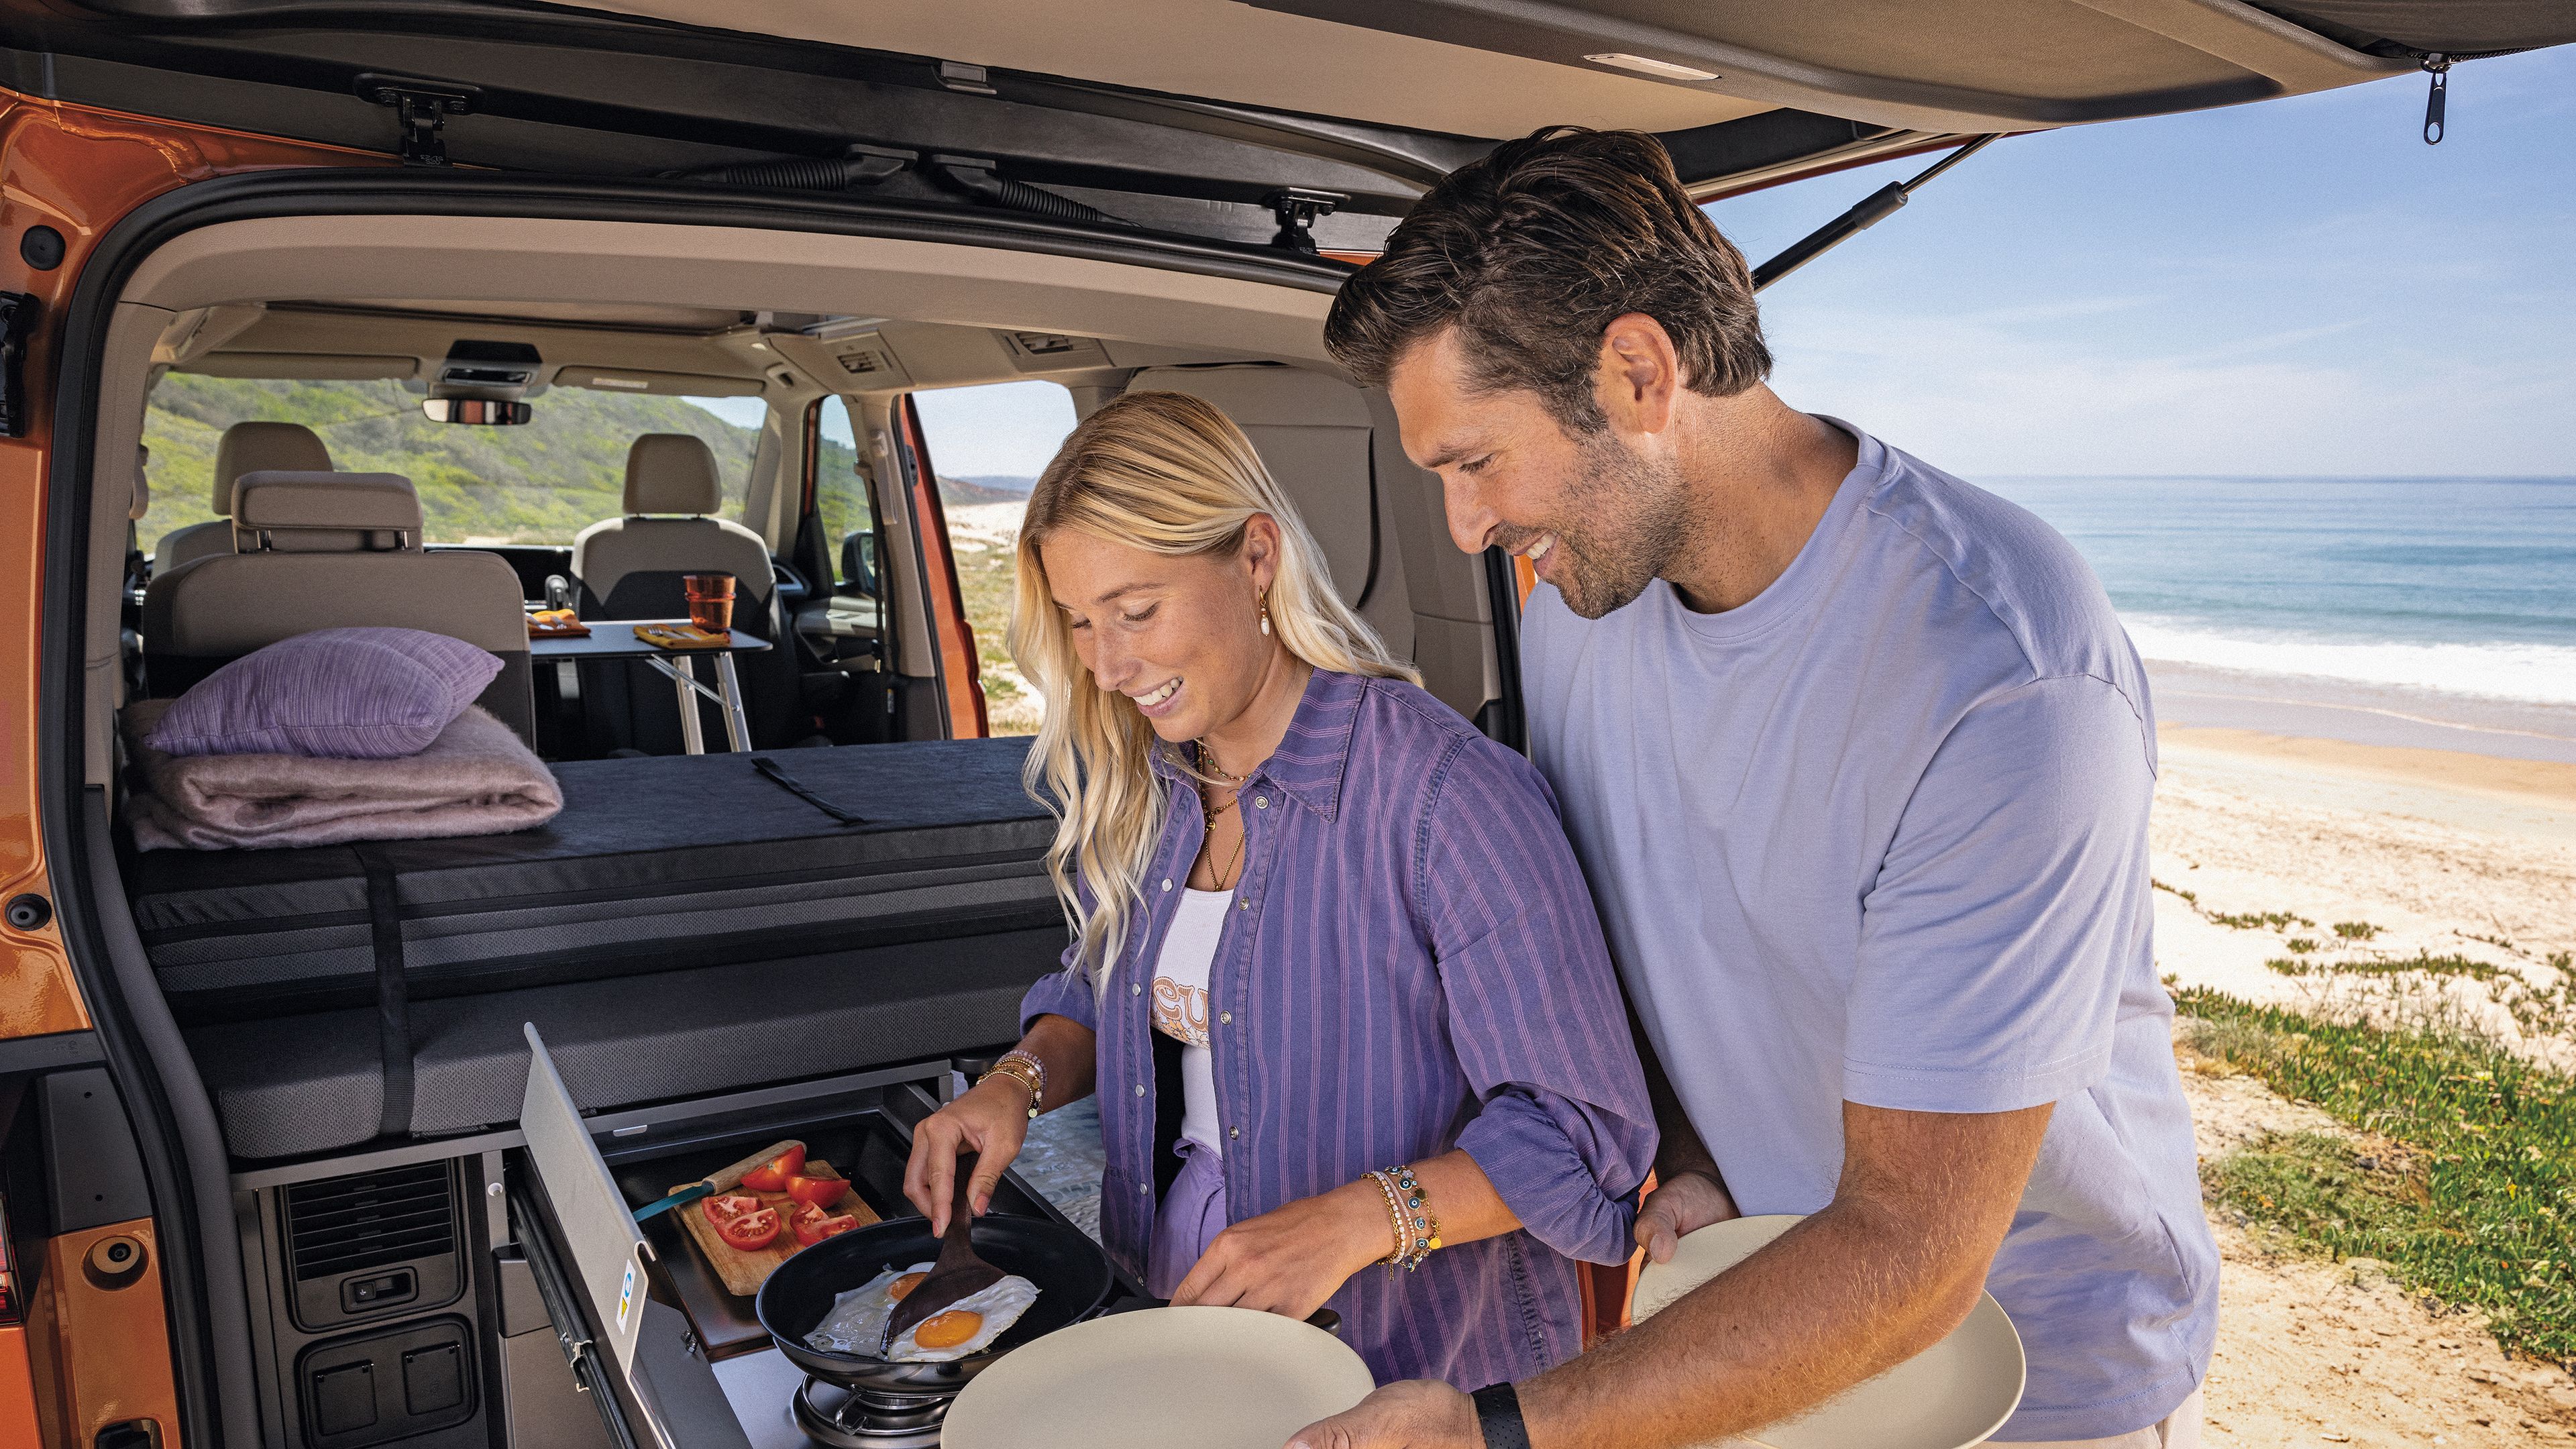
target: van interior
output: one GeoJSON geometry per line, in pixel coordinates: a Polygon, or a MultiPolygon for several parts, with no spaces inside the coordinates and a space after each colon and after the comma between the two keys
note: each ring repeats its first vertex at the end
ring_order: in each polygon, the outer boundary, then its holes
{"type": "MultiPolygon", "coordinates": [[[[1023,990],[1058,964],[1067,931],[1041,862],[1054,825],[1021,784],[1026,739],[991,733],[955,561],[915,394],[1015,380],[1061,384],[1079,415],[1130,389],[1187,391],[1241,424],[1318,536],[1341,594],[1461,712],[1508,736],[1509,573],[1449,543],[1436,482],[1404,459],[1385,396],[1353,386],[1318,351],[1327,289],[962,246],[640,223],[355,216],[203,226],[145,257],[118,300],[102,352],[96,478],[92,539],[83,740],[97,875],[128,907],[108,928],[131,1010],[197,1081],[228,1181],[263,1419],[293,1445],[581,1444],[648,1425],[690,1444],[776,1441],[802,1378],[666,1215],[649,1221],[651,1351],[599,1356],[576,1283],[580,1169],[539,1153],[531,1075],[558,1080],[630,1207],[786,1136],[840,1167],[875,1214],[897,1218],[907,1127],[945,1097],[955,1072],[1007,1047],[1023,990]],[[264,645],[316,628],[410,626],[469,640],[505,661],[479,702],[550,763],[565,803],[549,824],[504,834],[261,850],[137,849],[130,714],[264,645]],[[547,660],[525,619],[552,600],[595,620],[679,617],[682,573],[736,574],[736,627],[771,646],[740,658],[750,748],[731,751],[708,704],[703,753],[685,752],[674,689],[628,660],[547,660]],[[420,422],[422,402],[469,395],[581,420],[583,493],[534,497],[482,429],[420,422]],[[635,399],[715,401],[739,425],[621,435],[588,420],[656,414],[635,399]],[[387,429],[436,432],[413,477],[389,471],[387,429]],[[175,421],[147,460],[146,416],[175,421]]],[[[1014,1181],[1007,1211],[1057,1213],[1014,1181]]]]}
{"type": "MultiPolygon", "coordinates": [[[[1321,542],[1335,587],[1444,700],[1504,743],[1521,744],[1511,567],[1451,545],[1436,483],[1407,462],[1384,394],[1352,385],[1320,343],[1332,292],[1430,185],[1506,137],[1557,122],[1655,131],[1695,199],[2021,131],[2299,95],[2423,69],[2438,108],[2450,62],[2574,39],[2562,6],[2353,0],[1987,0],[1947,7],[1186,0],[714,7],[703,0],[420,0],[365,6],[244,0],[0,0],[0,95],[23,293],[0,292],[0,428],[44,462],[40,610],[27,624],[35,737],[19,744],[57,924],[41,962],[79,1025],[0,1033],[10,1253],[31,1264],[78,1231],[154,1229],[168,1312],[125,1361],[171,1389],[148,1408],[85,1405],[81,1444],[214,1443],[284,1449],[937,1445],[944,1395],[809,1382],[675,1220],[633,1211],[786,1137],[842,1171],[869,1212],[895,1219],[910,1127],[1017,1035],[1016,1004],[1067,944],[1042,861],[1054,821],[1020,784],[1030,706],[991,627],[1007,542],[952,519],[925,399],[1007,382],[1058,386],[1075,417],[1136,388],[1198,393],[1241,424],[1321,542]],[[550,767],[563,809],[537,829],[267,850],[151,848],[136,723],[226,665],[296,634],[340,626],[406,626],[470,643],[501,661],[478,703],[550,767]],[[595,626],[679,617],[688,574],[735,576],[733,666],[711,687],[530,635],[533,611],[568,606],[595,626]]],[[[1892,185],[1804,243],[1792,266],[1903,204],[1892,185]]],[[[996,1209],[1064,1221],[1015,1174],[996,1209]]]]}

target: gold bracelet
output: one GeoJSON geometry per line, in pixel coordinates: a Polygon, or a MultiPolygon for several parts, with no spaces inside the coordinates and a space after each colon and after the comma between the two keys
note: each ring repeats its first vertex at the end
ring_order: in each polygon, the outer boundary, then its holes
{"type": "Polygon", "coordinates": [[[978,1087],[998,1077],[1004,1077],[1024,1087],[1030,1095],[1030,1104],[1027,1110],[1028,1117],[1033,1120],[1040,1115],[1043,1107],[1044,1079],[1042,1064],[1034,1064],[1031,1058],[1017,1054],[1003,1058],[977,1081],[978,1087]]]}

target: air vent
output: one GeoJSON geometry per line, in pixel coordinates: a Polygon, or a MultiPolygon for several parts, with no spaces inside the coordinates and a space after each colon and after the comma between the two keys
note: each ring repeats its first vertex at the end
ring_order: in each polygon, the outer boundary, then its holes
{"type": "Polygon", "coordinates": [[[854,375],[867,375],[879,373],[887,370],[886,360],[881,353],[865,348],[840,354],[838,358],[841,367],[847,372],[854,375]]]}
{"type": "Polygon", "coordinates": [[[287,1189],[285,1211],[289,1261],[296,1282],[344,1276],[424,1259],[454,1256],[455,1212],[448,1165],[438,1162],[299,1185],[287,1189]]]}

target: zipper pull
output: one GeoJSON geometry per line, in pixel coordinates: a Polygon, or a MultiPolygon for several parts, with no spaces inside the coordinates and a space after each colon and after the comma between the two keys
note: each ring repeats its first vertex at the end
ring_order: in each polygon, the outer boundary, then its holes
{"type": "Polygon", "coordinates": [[[2442,53],[2429,53],[2422,58],[2421,66],[2431,77],[2423,129],[2423,139],[2427,145],[2438,145],[2443,140],[2447,91],[2447,72],[2451,65],[2451,57],[2442,53]]]}

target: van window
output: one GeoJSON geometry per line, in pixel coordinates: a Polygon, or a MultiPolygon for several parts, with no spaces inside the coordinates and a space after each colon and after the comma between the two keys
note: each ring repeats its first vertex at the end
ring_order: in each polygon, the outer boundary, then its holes
{"type": "Polygon", "coordinates": [[[1034,380],[915,393],[925,441],[935,469],[962,595],[978,652],[991,734],[1033,734],[1043,714],[1038,698],[1013,666],[1005,642],[1014,597],[1016,549],[1020,521],[1033,483],[1076,422],[1070,394],[1058,383],[1034,380]]]}
{"type": "Polygon", "coordinates": [[[820,403],[818,456],[815,461],[816,505],[837,591],[857,595],[879,594],[873,505],[865,475],[860,470],[855,425],[846,399],[833,395],[820,403]]]}
{"type": "Polygon", "coordinates": [[[568,544],[581,527],[622,513],[624,466],[628,445],[645,432],[687,432],[707,440],[715,456],[723,486],[725,516],[739,519],[767,404],[760,398],[697,398],[553,387],[531,399],[532,421],[523,426],[491,427],[434,423],[421,412],[422,395],[393,380],[243,380],[172,371],[150,393],[144,439],[150,450],[151,509],[137,531],[146,550],[173,529],[215,518],[210,496],[216,448],[226,427],[247,420],[295,422],[315,430],[340,471],[392,472],[410,478],[420,496],[427,542],[471,545],[568,544]]]}

